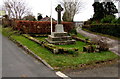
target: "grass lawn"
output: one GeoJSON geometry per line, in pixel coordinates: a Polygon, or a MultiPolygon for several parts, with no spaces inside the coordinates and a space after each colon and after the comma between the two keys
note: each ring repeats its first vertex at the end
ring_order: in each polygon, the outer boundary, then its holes
{"type": "Polygon", "coordinates": [[[78,33],[77,36],[78,37],[84,39],[88,39],[88,37],[84,37],[84,36],[78,33]]]}
{"type": "MultiPolygon", "coordinates": [[[[76,44],[70,45],[56,45],[57,47],[70,48],[75,48],[79,49],[79,52],[82,52],[82,48],[86,45],[85,43],[80,41],[76,41],[76,44]]],[[[46,37],[35,37],[36,39],[41,41],[45,41],[45,38],[48,38],[46,37]]]]}
{"type": "Polygon", "coordinates": [[[44,41],[45,41],[45,38],[48,38],[44,36],[42,37],[43,36],[39,37],[33,37],[37,39],[37,40],[44,41]]]}
{"type": "Polygon", "coordinates": [[[80,49],[77,51],[82,52],[83,49],[82,49],[86,44],[84,42],[76,41],[76,44],[70,45],[57,45],[55,46],[66,48],[75,48],[80,49]]]}
{"type": "Polygon", "coordinates": [[[36,42],[31,41],[28,39],[22,36],[18,36],[14,35],[11,37],[15,39],[21,43],[26,46],[36,54],[48,62],[51,66],[55,67],[70,66],[76,66],[80,64],[84,64],[96,61],[106,60],[109,59],[113,59],[117,57],[118,56],[113,53],[108,51],[107,52],[97,53],[84,53],[77,55],[79,56],[73,57],[75,56],[68,54],[70,55],[66,54],[61,54],[55,55],[57,54],[52,54],[51,52],[35,43],[36,42]]]}
{"type": "MultiPolygon", "coordinates": [[[[109,51],[98,53],[79,53],[78,56],[74,56],[71,54],[54,54],[52,53],[48,50],[42,47],[36,43],[20,35],[13,34],[12,36],[11,34],[11,38],[12,38],[18,41],[22,44],[27,47],[32,51],[43,59],[53,67],[61,67],[65,66],[63,67],[73,66],[73,67],[78,65],[81,64],[85,64],[94,62],[99,61],[109,60],[114,59],[118,57],[117,55],[109,51]]],[[[80,50],[81,52],[82,48],[81,46],[84,46],[84,43],[80,42],[77,42],[76,45],[67,45],[63,46],[65,45],[61,45],[59,46],[66,47],[78,47],[80,50]]],[[[9,32],[5,31],[4,30],[4,34],[6,34],[9,32]]]]}

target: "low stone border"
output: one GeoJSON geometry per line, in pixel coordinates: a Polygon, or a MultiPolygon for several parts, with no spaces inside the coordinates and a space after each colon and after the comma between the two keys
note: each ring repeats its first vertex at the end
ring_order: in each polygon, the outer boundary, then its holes
{"type": "Polygon", "coordinates": [[[76,36],[72,36],[72,38],[78,41],[86,42],[87,41],[76,36]]]}
{"type": "Polygon", "coordinates": [[[29,54],[39,61],[40,61],[46,66],[52,70],[54,70],[54,68],[50,66],[47,62],[35,54],[25,46],[23,45],[19,42],[11,38],[8,38],[11,40],[15,43],[25,51],[25,53],[29,54]]]}
{"type": "MultiPolygon", "coordinates": [[[[67,69],[63,67],[63,68],[56,67],[55,69],[52,67],[44,60],[35,54],[25,46],[23,45],[19,42],[9,37],[10,41],[11,40],[25,51],[25,53],[29,54],[39,61],[40,61],[46,66],[52,70],[54,71],[55,70],[60,70],[63,69],[61,70],[65,69],[65,70],[67,69]]],[[[119,59],[115,60],[117,59],[113,59],[113,60],[102,61],[94,62],[97,64],[102,64],[103,63],[104,64],[106,62],[117,61],[118,63],[119,59]]],[[[81,68],[82,67],[83,68],[89,66],[93,66],[89,64],[81,64],[77,66],[80,66],[77,68],[81,68]]],[[[72,69],[74,68],[70,67],[72,69]]],[[[69,67],[67,68],[68,69],[69,69],[69,67]]]]}
{"type": "Polygon", "coordinates": [[[24,37],[32,41],[33,41],[43,47],[49,50],[54,54],[60,54],[61,52],[64,53],[68,53],[73,54],[73,53],[78,51],[78,49],[74,48],[66,49],[61,47],[57,47],[52,44],[47,43],[42,41],[40,41],[31,36],[27,35],[21,35],[24,37]]]}

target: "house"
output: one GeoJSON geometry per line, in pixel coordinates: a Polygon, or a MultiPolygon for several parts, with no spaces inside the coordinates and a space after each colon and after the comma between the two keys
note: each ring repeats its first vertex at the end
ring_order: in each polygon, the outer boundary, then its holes
{"type": "MultiPolygon", "coordinates": [[[[46,16],[46,17],[41,19],[40,21],[51,21],[51,17],[46,16]]],[[[52,21],[56,21],[53,17],[52,20],[52,21]]]]}
{"type": "Polygon", "coordinates": [[[82,26],[84,23],[84,21],[76,21],[74,23],[76,28],[77,27],[82,27],[82,26]]]}

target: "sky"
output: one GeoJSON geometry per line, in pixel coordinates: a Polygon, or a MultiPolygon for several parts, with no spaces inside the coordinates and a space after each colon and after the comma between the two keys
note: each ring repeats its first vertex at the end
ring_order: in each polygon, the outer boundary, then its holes
{"type": "MultiPolygon", "coordinates": [[[[50,16],[51,14],[51,3],[52,5],[52,17],[55,19],[57,19],[57,12],[55,11],[55,7],[58,5],[60,0],[27,0],[25,1],[29,4],[27,5],[33,8],[31,10],[33,13],[33,15],[37,16],[37,13],[41,13],[44,18],[46,15],[50,16]]],[[[83,6],[81,10],[80,9],[80,13],[75,15],[74,20],[75,21],[84,21],[92,17],[93,13],[94,13],[93,10],[92,4],[94,3],[94,0],[88,0],[90,1],[86,0],[81,0],[83,4],[83,6]]],[[[63,15],[63,12],[62,13],[63,15]]]]}
{"type": "MultiPolygon", "coordinates": [[[[40,13],[41,13],[44,18],[46,15],[51,16],[51,9],[52,11],[52,17],[57,20],[57,12],[55,11],[55,7],[58,5],[60,0],[25,0],[25,3],[27,3],[27,6],[31,8],[31,13],[32,11],[33,15],[37,17],[37,14],[40,13]],[[52,5],[52,10],[51,8],[52,5]]],[[[94,0],[79,0],[82,1],[83,6],[81,10],[80,9],[80,13],[75,15],[74,20],[75,21],[85,21],[92,17],[94,13],[94,11],[92,5],[94,2],[94,0]]],[[[3,1],[4,0],[0,0],[0,5],[2,5],[3,1]]],[[[63,12],[62,13],[63,15],[63,12]]]]}

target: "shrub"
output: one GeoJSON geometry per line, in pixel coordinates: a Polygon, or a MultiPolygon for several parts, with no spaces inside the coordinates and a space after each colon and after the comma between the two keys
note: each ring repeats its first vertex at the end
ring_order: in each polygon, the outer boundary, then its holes
{"type": "Polygon", "coordinates": [[[84,25],[88,25],[92,23],[92,21],[90,20],[87,21],[86,22],[85,20],[84,25]]]}
{"type": "Polygon", "coordinates": [[[76,28],[72,29],[70,32],[70,34],[72,34],[75,35],[73,34],[77,35],[77,33],[76,28]]]}
{"type": "Polygon", "coordinates": [[[35,21],[36,21],[36,20],[35,16],[31,15],[26,15],[28,16],[23,17],[23,20],[35,21]]]}
{"type": "Polygon", "coordinates": [[[107,51],[109,48],[109,44],[108,46],[107,39],[104,37],[96,37],[91,40],[92,41],[92,45],[93,44],[99,45],[99,51],[107,51]]]}
{"type": "Polygon", "coordinates": [[[112,23],[112,22],[115,18],[116,17],[112,15],[108,15],[102,19],[101,20],[102,23],[112,23]]]}
{"type": "Polygon", "coordinates": [[[120,24],[120,16],[117,21],[118,24],[120,24]]]}
{"type": "Polygon", "coordinates": [[[89,44],[83,47],[83,52],[89,52],[87,53],[95,52],[108,51],[109,47],[109,44],[108,46],[106,38],[100,37],[96,37],[92,39],[90,43],[87,43],[89,44]]]}
{"type": "Polygon", "coordinates": [[[90,25],[84,25],[81,27],[87,29],[91,27],[90,25]]]}
{"type": "MultiPolygon", "coordinates": [[[[51,22],[44,21],[46,22],[40,21],[26,21],[20,20],[22,21],[16,21],[16,25],[17,24],[15,28],[18,30],[22,31],[24,33],[30,33],[28,34],[33,33],[37,33],[40,34],[38,33],[43,34],[50,34],[51,32],[51,22]]],[[[69,31],[71,30],[75,27],[73,27],[73,23],[71,22],[62,22],[63,26],[64,26],[64,30],[67,32],[71,32],[69,31]]],[[[53,33],[55,30],[55,25],[58,23],[54,22],[53,22],[53,33]]]]}
{"type": "Polygon", "coordinates": [[[95,21],[93,21],[92,24],[97,24],[97,22],[95,21]]]}
{"type": "Polygon", "coordinates": [[[89,30],[93,32],[98,32],[99,33],[111,35],[111,36],[120,37],[120,25],[118,24],[97,24],[95,25],[91,25],[91,28],[86,28],[89,30]]]}

